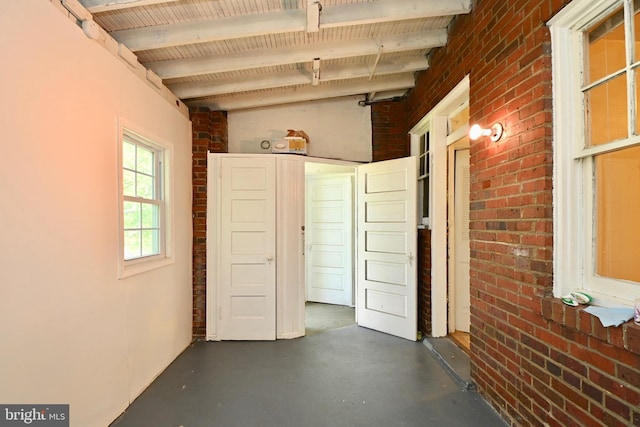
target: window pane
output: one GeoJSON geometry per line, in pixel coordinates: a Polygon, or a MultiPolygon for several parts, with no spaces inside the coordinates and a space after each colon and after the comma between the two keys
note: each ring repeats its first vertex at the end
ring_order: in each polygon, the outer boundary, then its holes
{"type": "Polygon", "coordinates": [[[159,247],[158,230],[142,230],[141,237],[142,235],[141,254],[143,256],[148,256],[153,255],[159,253],[159,247]]]}
{"type": "Polygon", "coordinates": [[[140,203],[134,202],[130,202],[124,201],[124,228],[127,229],[140,228],[141,224],[140,203]]]}
{"type": "Polygon", "coordinates": [[[421,181],[422,183],[422,194],[423,198],[422,202],[422,214],[423,218],[425,218],[429,217],[429,177],[427,176],[421,181]]]}
{"type": "Polygon", "coordinates": [[[587,33],[587,41],[588,51],[585,57],[587,64],[585,64],[585,84],[589,84],[617,71],[624,69],[626,65],[623,11],[622,7],[597,24],[587,33]]]}
{"type": "Polygon", "coordinates": [[[136,149],[135,145],[127,141],[123,141],[123,151],[122,155],[123,159],[123,167],[131,170],[135,170],[136,164],[136,149]]]}
{"type": "Polygon", "coordinates": [[[148,199],[154,199],[154,181],[153,177],[147,175],[137,174],[137,181],[136,196],[148,199]]]}
{"type": "Polygon", "coordinates": [[[602,155],[596,157],[596,175],[595,179],[597,212],[596,229],[596,275],[640,282],[640,220],[640,147],[635,147],[602,155]]]}
{"type": "Polygon", "coordinates": [[[419,159],[419,176],[424,176],[426,173],[426,157],[424,156],[420,156],[419,159]]]}
{"type": "Polygon", "coordinates": [[[141,206],[141,210],[142,228],[158,228],[158,219],[159,207],[153,204],[143,203],[141,206]]]}
{"type": "Polygon", "coordinates": [[[603,84],[597,86],[585,92],[587,130],[587,146],[593,146],[628,137],[627,126],[627,101],[626,76],[622,75],[603,84]]]}
{"type": "Polygon", "coordinates": [[[136,175],[135,172],[127,170],[123,170],[123,195],[128,196],[135,197],[136,193],[135,186],[136,175]]]}
{"type": "Polygon", "coordinates": [[[154,153],[144,147],[138,146],[137,157],[137,171],[149,175],[154,175],[154,153]]]}
{"type": "Polygon", "coordinates": [[[126,260],[141,257],[141,232],[138,230],[130,230],[124,232],[124,257],[126,260]]]}

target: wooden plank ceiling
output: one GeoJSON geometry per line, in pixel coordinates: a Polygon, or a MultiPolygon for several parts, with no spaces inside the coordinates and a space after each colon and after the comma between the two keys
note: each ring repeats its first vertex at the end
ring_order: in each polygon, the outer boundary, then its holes
{"type": "Polygon", "coordinates": [[[206,106],[214,110],[232,110],[345,96],[360,95],[370,101],[401,96],[414,85],[416,72],[428,68],[430,49],[446,45],[447,29],[455,15],[470,13],[471,0],[78,0],[92,15],[94,21],[114,38],[135,53],[139,62],[156,73],[173,93],[190,106],[206,106]]]}

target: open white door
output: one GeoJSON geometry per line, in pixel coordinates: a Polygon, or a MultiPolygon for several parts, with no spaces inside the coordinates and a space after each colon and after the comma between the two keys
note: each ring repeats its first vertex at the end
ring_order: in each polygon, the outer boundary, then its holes
{"type": "Polygon", "coordinates": [[[416,219],[417,161],[416,156],[358,166],[357,193],[357,236],[358,241],[357,260],[357,320],[359,325],[414,341],[417,337],[417,223],[416,219]]]}
{"type": "Polygon", "coordinates": [[[319,175],[308,177],[306,203],[307,207],[306,236],[306,281],[308,301],[349,306],[353,305],[353,239],[352,188],[353,177],[348,175],[319,175]]]}
{"type": "Polygon", "coordinates": [[[276,178],[276,159],[265,156],[264,158],[222,158],[220,176],[220,275],[218,316],[219,320],[219,338],[223,340],[276,340],[276,261],[276,235],[275,224],[276,202],[275,192],[276,178]]]}

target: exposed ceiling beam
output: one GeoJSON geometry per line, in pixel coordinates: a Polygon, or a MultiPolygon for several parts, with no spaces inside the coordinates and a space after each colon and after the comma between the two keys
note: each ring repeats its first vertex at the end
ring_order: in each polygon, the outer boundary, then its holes
{"type": "Polygon", "coordinates": [[[134,7],[143,6],[178,1],[180,0],[79,0],[89,12],[94,13],[109,11],[134,7]]]}
{"type": "MultiPolygon", "coordinates": [[[[201,81],[169,85],[170,90],[179,98],[185,99],[226,94],[237,92],[243,92],[312,84],[312,75],[302,71],[291,71],[286,73],[282,72],[240,79],[216,80],[201,81]]],[[[366,78],[370,76],[370,67],[365,64],[354,64],[350,65],[323,65],[320,82],[336,81],[349,79],[366,78]]],[[[429,65],[428,60],[421,56],[407,59],[401,62],[397,61],[383,61],[378,63],[375,75],[378,76],[410,72],[427,69],[429,65]]]]}
{"type": "Polygon", "coordinates": [[[384,45],[385,53],[426,49],[444,46],[448,37],[446,29],[415,33],[410,33],[387,36],[377,39],[370,38],[343,42],[326,42],[308,46],[279,48],[267,50],[253,50],[230,54],[198,58],[151,62],[144,64],[164,79],[233,71],[306,62],[318,57],[322,60],[335,59],[355,56],[376,55],[379,51],[380,45],[384,45]]]}
{"type": "MultiPolygon", "coordinates": [[[[421,56],[404,59],[402,61],[394,60],[382,61],[378,63],[374,75],[379,76],[404,73],[429,69],[429,60],[421,56]]],[[[371,74],[371,67],[366,64],[359,64],[326,66],[322,71],[321,82],[334,81],[356,78],[368,78],[371,74]]]]}
{"type": "Polygon", "coordinates": [[[211,80],[170,85],[170,89],[179,99],[186,99],[242,92],[271,89],[310,84],[310,75],[301,71],[289,71],[237,79],[211,80]]]}
{"type": "Polygon", "coordinates": [[[286,10],[286,11],[227,17],[214,20],[201,21],[155,26],[129,30],[114,31],[110,33],[113,38],[126,45],[133,51],[137,51],[177,46],[188,44],[226,40],[265,35],[305,31],[306,25],[305,10],[286,10]]]}
{"type": "Polygon", "coordinates": [[[81,21],[91,20],[92,16],[90,12],[86,10],[83,4],[77,0],[61,0],[61,4],[76,18],[81,21]]]}
{"type": "MultiPolygon", "coordinates": [[[[230,17],[203,21],[155,26],[110,32],[110,35],[133,51],[154,49],[220,40],[308,30],[307,15],[305,10],[284,10],[286,11],[230,17]]],[[[328,28],[442,16],[470,13],[472,0],[382,0],[374,2],[329,6],[323,7],[320,16],[320,28],[328,28]]],[[[106,0],[84,0],[84,2],[103,2],[106,0]]],[[[140,1],[168,1],[166,0],[136,0],[140,1]]],[[[113,2],[135,0],[109,0],[113,2]]]]}
{"type": "Polygon", "coordinates": [[[323,8],[320,19],[320,28],[329,28],[346,26],[378,23],[432,17],[465,14],[471,12],[471,0],[384,0],[371,2],[346,4],[323,8]]]}
{"type": "Polygon", "coordinates": [[[248,94],[187,102],[188,106],[203,106],[215,110],[228,111],[291,103],[311,101],[364,94],[374,91],[392,91],[412,88],[415,84],[413,74],[409,73],[398,77],[370,81],[323,86],[310,86],[282,91],[259,94],[248,94]]]}

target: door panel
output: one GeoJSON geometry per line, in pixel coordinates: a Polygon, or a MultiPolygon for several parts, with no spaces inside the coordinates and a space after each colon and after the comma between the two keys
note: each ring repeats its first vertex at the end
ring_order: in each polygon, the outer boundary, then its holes
{"type": "Polygon", "coordinates": [[[469,150],[456,150],[455,155],[455,170],[454,241],[454,266],[455,270],[454,297],[455,330],[466,332],[470,332],[470,279],[469,275],[470,263],[469,216],[470,172],[469,150]]]}
{"type": "Polygon", "coordinates": [[[415,157],[399,159],[374,163],[358,167],[357,203],[358,207],[357,300],[357,319],[359,325],[415,341],[417,337],[417,273],[415,256],[417,252],[417,221],[416,208],[417,186],[417,161],[415,157]]]}
{"type": "Polygon", "coordinates": [[[405,252],[407,245],[407,235],[403,233],[376,232],[370,231],[367,236],[367,250],[371,252],[387,252],[400,254],[405,252]]]}
{"type": "Polygon", "coordinates": [[[352,177],[348,175],[341,176],[310,176],[307,180],[307,227],[306,231],[307,247],[307,301],[344,305],[353,305],[353,242],[352,177]]]}
{"type": "Polygon", "coordinates": [[[220,262],[221,276],[219,306],[219,337],[224,340],[273,340],[276,338],[275,239],[275,159],[266,158],[222,158],[220,177],[220,262]]]}
{"type": "Polygon", "coordinates": [[[380,201],[370,201],[366,203],[366,219],[368,223],[403,223],[407,221],[408,214],[407,209],[407,204],[405,200],[388,201],[384,200],[380,201]]]}
{"type": "Polygon", "coordinates": [[[407,263],[397,263],[382,261],[377,261],[371,258],[367,261],[366,278],[367,280],[381,283],[386,283],[401,286],[407,286],[407,263]]]}

